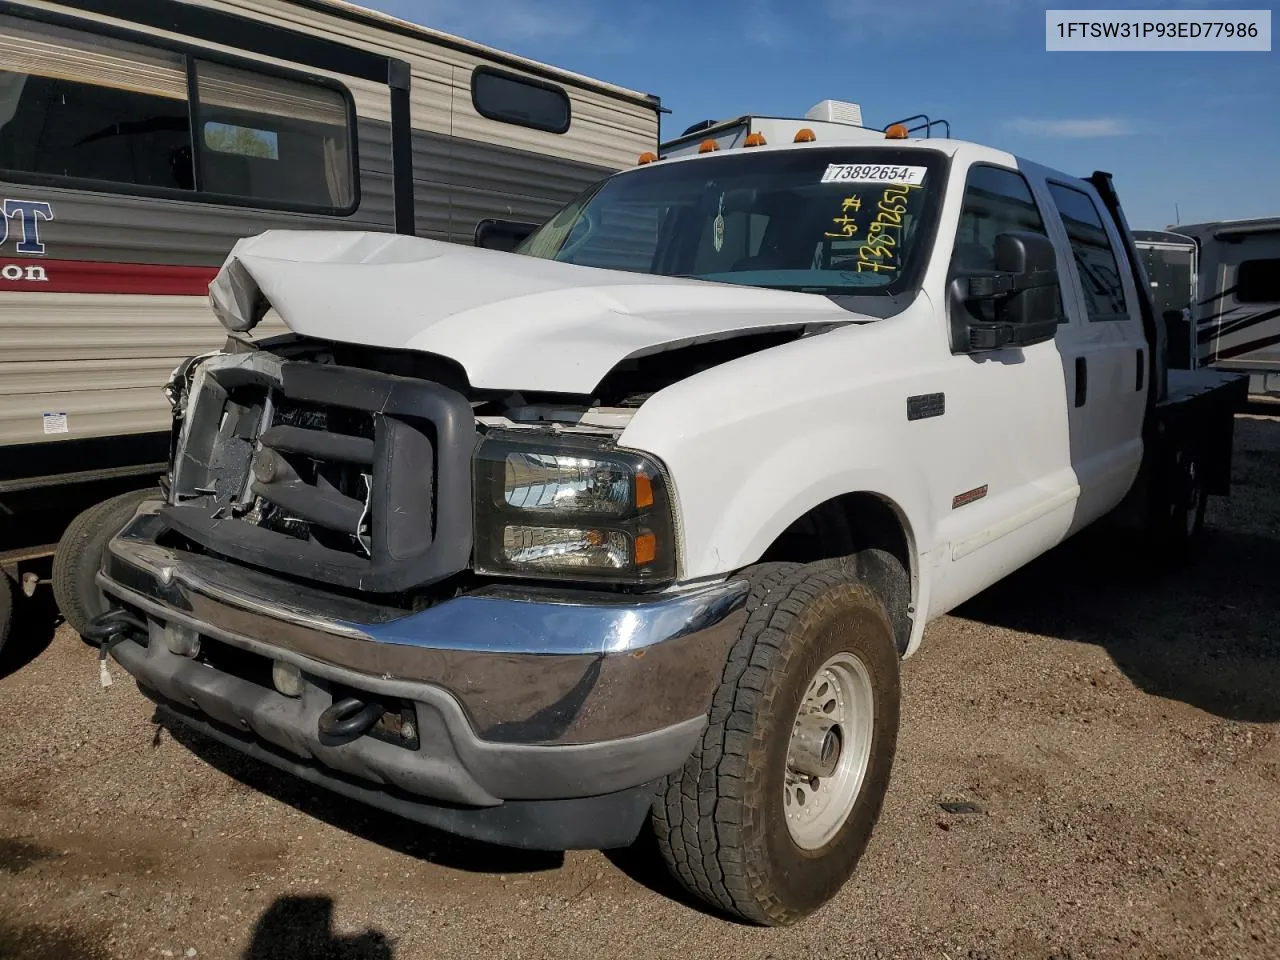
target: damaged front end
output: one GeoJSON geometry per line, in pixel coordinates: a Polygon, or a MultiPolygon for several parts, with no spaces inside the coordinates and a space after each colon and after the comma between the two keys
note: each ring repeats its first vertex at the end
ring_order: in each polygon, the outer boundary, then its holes
{"type": "Polygon", "coordinates": [[[111,603],[112,654],[168,718],[352,799],[458,833],[516,846],[551,849],[624,845],[637,834],[658,781],[683,763],[705,727],[708,704],[742,615],[746,586],[737,580],[680,588],[677,513],[671,481],[656,458],[619,447],[609,418],[625,417],[626,409],[475,392],[441,358],[365,352],[290,336],[260,347],[239,343],[179,367],[167,388],[174,408],[174,452],[164,501],[148,503],[109,545],[98,583],[111,603]]]}

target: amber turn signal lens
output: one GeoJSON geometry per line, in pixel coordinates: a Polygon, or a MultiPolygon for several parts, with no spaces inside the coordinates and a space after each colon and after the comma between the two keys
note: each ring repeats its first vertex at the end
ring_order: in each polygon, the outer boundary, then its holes
{"type": "Polygon", "coordinates": [[[638,535],[635,540],[634,555],[635,566],[641,566],[653,562],[657,557],[656,536],[649,531],[638,535]]]}
{"type": "Polygon", "coordinates": [[[707,139],[700,144],[698,152],[701,154],[717,151],[721,148],[715,139],[707,139]]]}
{"type": "Polygon", "coordinates": [[[804,143],[817,141],[816,135],[812,129],[808,128],[801,128],[795,135],[793,143],[804,143]]]}
{"type": "Polygon", "coordinates": [[[652,506],[654,502],[652,482],[649,476],[643,473],[637,473],[635,477],[635,505],[638,510],[652,506]]]}
{"type": "Polygon", "coordinates": [[[658,159],[657,154],[651,151],[647,151],[639,155],[637,163],[642,165],[654,162],[658,159]]]}

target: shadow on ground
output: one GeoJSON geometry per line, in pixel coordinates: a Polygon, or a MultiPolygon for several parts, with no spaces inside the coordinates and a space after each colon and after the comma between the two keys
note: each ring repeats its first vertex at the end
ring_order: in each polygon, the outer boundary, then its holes
{"type": "Polygon", "coordinates": [[[1137,688],[1156,696],[1181,701],[1232,721],[1280,722],[1280,552],[1280,538],[1263,537],[1228,529],[1208,529],[1196,553],[1183,563],[1153,559],[1117,542],[1114,533],[1083,534],[1014,574],[955,611],[956,616],[1000,627],[1102,646],[1137,688]]]}
{"type": "Polygon", "coordinates": [[[176,741],[218,770],[259,792],[264,793],[334,827],[389,849],[451,868],[474,873],[511,874],[546,871],[560,868],[564,861],[564,853],[516,850],[459,837],[351,801],[278,771],[264,763],[245,756],[178,723],[165,721],[164,726],[176,741]]]}
{"type": "Polygon", "coordinates": [[[350,936],[335,934],[332,928],[333,902],[329,897],[295,897],[280,897],[259,918],[249,945],[242,956],[242,960],[393,960],[392,941],[382,933],[372,929],[350,936]]]}
{"type": "MultiPolygon", "coordinates": [[[[12,675],[40,656],[51,644],[61,619],[51,590],[42,586],[31,599],[16,591],[11,629],[0,653],[0,679],[12,675]]],[[[85,655],[92,656],[94,651],[88,650],[85,655]]]]}

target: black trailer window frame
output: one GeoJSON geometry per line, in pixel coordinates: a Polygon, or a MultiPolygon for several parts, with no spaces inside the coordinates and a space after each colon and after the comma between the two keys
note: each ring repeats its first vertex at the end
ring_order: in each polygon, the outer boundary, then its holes
{"type": "Polygon", "coordinates": [[[539,79],[483,65],[473,69],[470,84],[471,98],[473,107],[479,115],[487,119],[559,135],[567,133],[572,124],[572,103],[567,91],[558,85],[539,79]],[[500,105],[482,102],[481,85],[485,78],[550,94],[562,105],[563,120],[558,122],[540,121],[504,109],[500,105]]]}
{"type": "Polygon", "coordinates": [[[0,180],[16,184],[154,199],[160,199],[248,209],[346,217],[356,213],[361,203],[361,184],[358,136],[358,116],[353,96],[347,86],[336,79],[298,69],[286,68],[189,43],[55,12],[31,8],[0,0],[0,14],[184,56],[188,87],[187,109],[196,188],[190,189],[159,187],[85,177],[73,177],[0,168],[0,180]],[[343,206],[267,202],[258,198],[201,191],[197,144],[202,143],[203,132],[198,125],[198,97],[195,78],[198,61],[221,65],[265,76],[329,89],[339,94],[345,107],[351,202],[343,206]]]}

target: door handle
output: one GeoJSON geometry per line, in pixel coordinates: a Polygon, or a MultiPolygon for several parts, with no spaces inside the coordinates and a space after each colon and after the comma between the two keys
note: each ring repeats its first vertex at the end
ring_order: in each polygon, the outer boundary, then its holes
{"type": "Polygon", "coordinates": [[[1087,362],[1085,357],[1077,357],[1075,360],[1075,406],[1080,407],[1085,404],[1087,397],[1087,362]]]}
{"type": "Polygon", "coordinates": [[[1144,350],[1139,348],[1136,353],[1136,384],[1135,391],[1140,392],[1144,389],[1146,367],[1144,350]]]}

